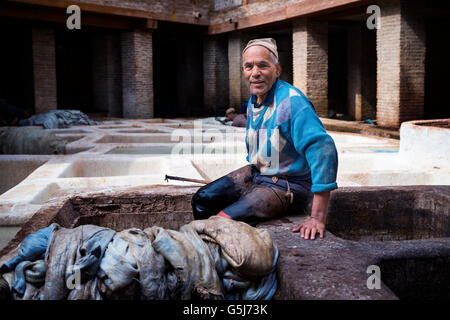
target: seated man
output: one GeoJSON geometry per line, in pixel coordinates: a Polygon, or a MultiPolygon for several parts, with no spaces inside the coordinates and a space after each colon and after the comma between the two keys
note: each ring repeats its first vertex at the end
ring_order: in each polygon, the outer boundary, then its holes
{"type": "Polygon", "coordinates": [[[231,107],[226,110],[226,121],[232,121],[232,126],[241,127],[246,127],[247,119],[246,121],[246,116],[243,114],[237,114],[235,108],[231,107]]]}
{"type": "Polygon", "coordinates": [[[212,215],[219,215],[253,224],[262,219],[269,219],[290,211],[299,212],[305,209],[311,193],[314,195],[310,217],[291,231],[300,233],[300,237],[314,239],[317,232],[322,238],[324,232],[330,191],[337,188],[336,179],[338,157],[333,139],[327,134],[310,101],[300,90],[285,82],[278,79],[281,72],[275,40],[267,38],[253,40],[249,42],[243,51],[243,72],[251,94],[247,111],[246,143],[248,155],[247,160],[250,164],[226,175],[200,188],[192,198],[193,212],[195,219],[205,219],[212,215]]]}

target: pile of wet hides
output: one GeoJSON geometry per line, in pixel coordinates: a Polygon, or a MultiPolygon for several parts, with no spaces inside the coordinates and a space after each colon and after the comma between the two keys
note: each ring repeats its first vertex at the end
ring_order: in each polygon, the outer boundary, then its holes
{"type": "Polygon", "coordinates": [[[20,120],[19,122],[19,126],[42,126],[46,129],[69,128],[67,127],[78,125],[94,125],[98,124],[96,121],[90,120],[88,116],[82,112],[78,110],[52,110],[46,113],[34,115],[29,118],[20,120]]]}
{"type": "Polygon", "coordinates": [[[65,154],[68,141],[65,139],[57,136],[54,132],[50,132],[38,127],[24,128],[26,127],[8,127],[4,129],[0,129],[0,154],[65,154]]]}
{"type": "Polygon", "coordinates": [[[92,225],[83,225],[72,229],[64,228],[55,223],[26,237],[19,246],[16,256],[1,266],[0,270],[9,286],[9,294],[12,299],[21,300],[71,300],[136,299],[149,300],[180,299],[184,300],[195,299],[213,300],[222,299],[266,300],[272,298],[277,287],[276,265],[278,257],[278,250],[267,230],[254,228],[245,223],[218,216],[214,216],[204,220],[196,220],[183,226],[177,231],[155,226],[143,230],[132,228],[117,232],[111,229],[92,225]]]}

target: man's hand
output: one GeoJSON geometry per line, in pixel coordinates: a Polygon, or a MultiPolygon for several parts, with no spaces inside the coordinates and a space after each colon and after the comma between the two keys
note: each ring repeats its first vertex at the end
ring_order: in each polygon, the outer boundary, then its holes
{"type": "Polygon", "coordinates": [[[320,234],[320,238],[323,238],[325,227],[326,218],[328,209],[328,204],[330,196],[330,192],[328,191],[318,193],[314,193],[311,215],[308,219],[300,224],[291,231],[295,232],[300,232],[300,237],[307,239],[311,236],[311,240],[315,239],[316,232],[320,234]]]}
{"type": "Polygon", "coordinates": [[[309,236],[311,236],[311,240],[315,240],[315,236],[318,232],[320,234],[320,238],[323,238],[323,236],[325,228],[325,224],[321,221],[315,218],[309,216],[308,220],[305,221],[300,224],[291,231],[295,232],[293,233],[300,232],[300,237],[301,237],[305,239],[309,239],[309,236]]]}

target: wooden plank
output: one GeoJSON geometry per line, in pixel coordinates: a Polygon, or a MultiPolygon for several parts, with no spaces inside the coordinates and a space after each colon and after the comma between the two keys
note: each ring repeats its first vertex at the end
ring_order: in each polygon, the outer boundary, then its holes
{"type": "Polygon", "coordinates": [[[335,10],[341,7],[347,6],[351,6],[357,4],[359,5],[368,1],[356,0],[323,0],[319,1],[315,0],[307,0],[302,2],[301,2],[287,7],[287,14],[289,18],[293,18],[307,14],[322,12],[330,10],[335,10]]]}
{"type": "MultiPolygon", "coordinates": [[[[7,17],[29,20],[49,22],[65,24],[69,16],[65,10],[32,7],[4,5],[0,5],[0,16],[7,17]]],[[[81,29],[83,26],[100,27],[124,30],[134,28],[138,23],[136,19],[132,19],[125,17],[115,17],[111,20],[111,16],[88,13],[81,13],[81,29]]],[[[145,21],[145,25],[149,22],[145,21]]]]}
{"type": "Polygon", "coordinates": [[[208,34],[216,34],[238,30],[281,21],[306,16],[316,15],[335,11],[362,5],[370,2],[366,0],[307,0],[293,4],[280,8],[253,15],[247,17],[239,18],[236,22],[238,23],[227,23],[227,22],[211,25],[208,28],[208,34]]]}
{"type": "Polygon", "coordinates": [[[271,10],[263,14],[246,17],[239,19],[238,24],[238,28],[241,29],[247,28],[259,25],[266,24],[274,22],[281,21],[288,19],[287,12],[287,7],[284,7],[273,10],[271,10]]]}
{"type": "Polygon", "coordinates": [[[145,28],[148,29],[157,29],[157,20],[151,19],[146,19],[145,22],[145,28]]]}
{"type": "MultiPolygon", "coordinates": [[[[31,5],[52,8],[66,8],[70,5],[78,5],[82,12],[88,12],[127,17],[169,21],[173,21],[173,13],[158,13],[142,10],[111,6],[87,3],[75,1],[61,0],[1,0],[5,2],[31,5]]],[[[182,14],[176,13],[176,19],[174,22],[186,23],[198,25],[208,25],[209,23],[206,18],[197,19],[189,13],[187,14],[182,14]]]]}
{"type": "Polygon", "coordinates": [[[59,8],[66,8],[71,5],[78,5],[82,11],[115,15],[140,18],[153,18],[152,13],[140,10],[109,6],[100,5],[96,4],[86,3],[76,1],[60,0],[54,1],[56,0],[7,0],[5,2],[26,4],[46,7],[59,8]]]}

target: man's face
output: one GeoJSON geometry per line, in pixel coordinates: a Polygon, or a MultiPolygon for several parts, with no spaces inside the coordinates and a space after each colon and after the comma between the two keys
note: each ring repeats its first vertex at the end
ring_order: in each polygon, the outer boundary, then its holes
{"type": "Polygon", "coordinates": [[[264,47],[260,46],[252,46],[245,51],[243,58],[243,72],[251,94],[253,94],[260,98],[264,98],[275,82],[281,71],[281,67],[279,63],[275,65],[270,54],[270,51],[264,47]]]}

